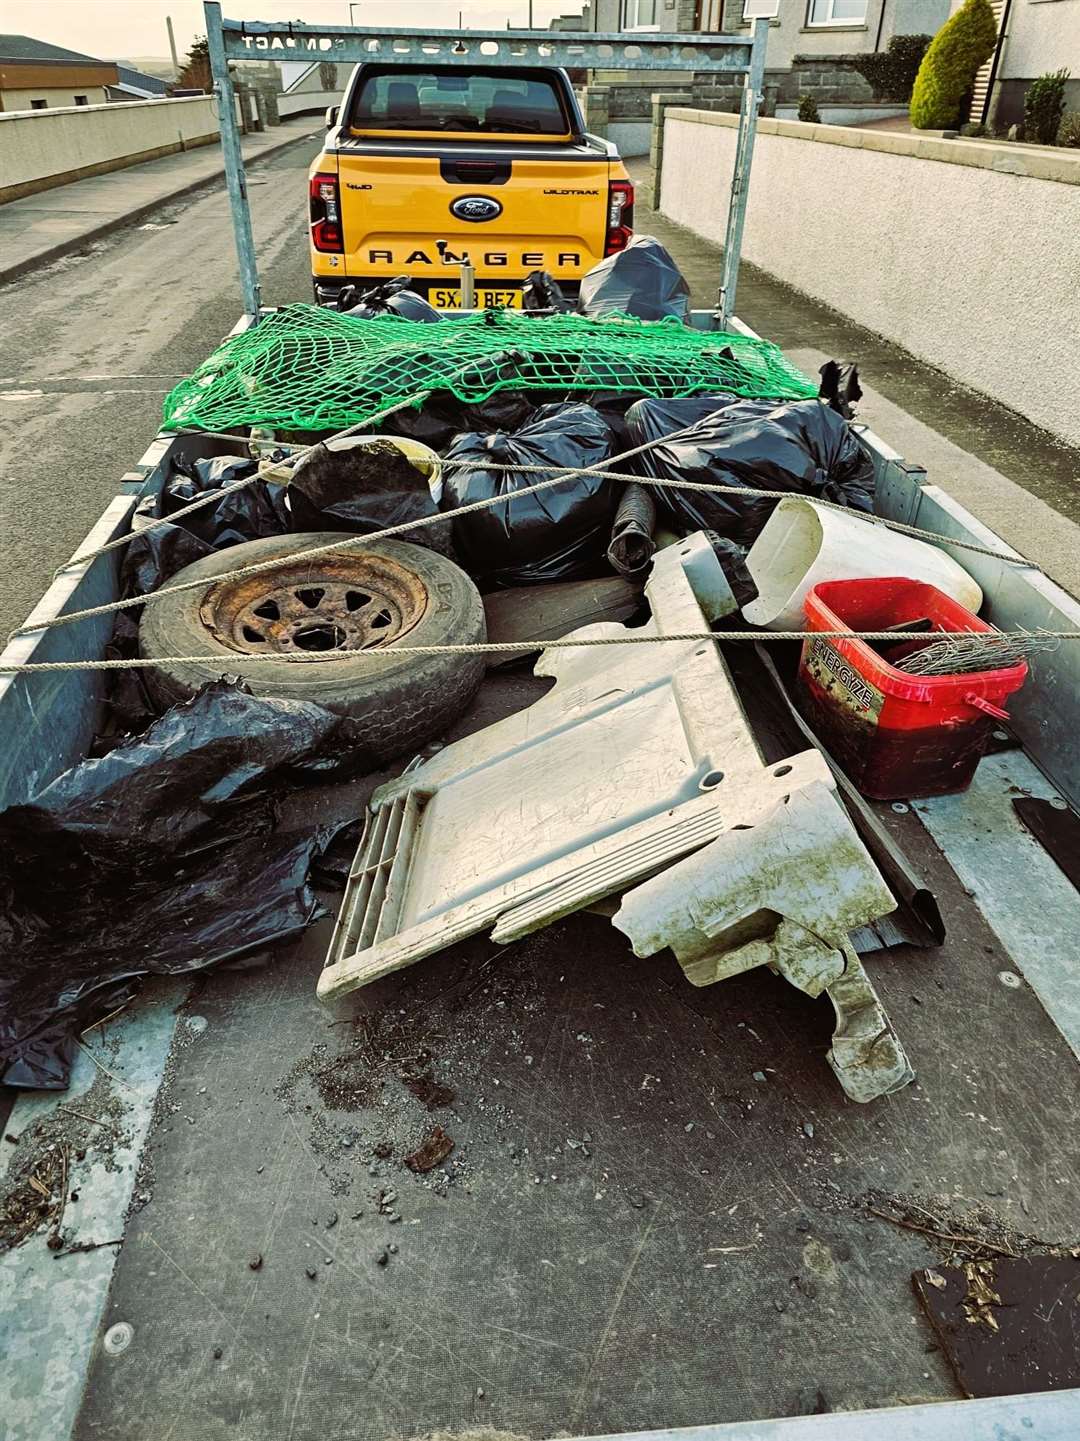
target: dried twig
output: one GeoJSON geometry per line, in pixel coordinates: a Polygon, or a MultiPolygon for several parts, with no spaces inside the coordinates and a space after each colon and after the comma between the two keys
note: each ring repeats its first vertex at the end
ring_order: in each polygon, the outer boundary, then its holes
{"type": "Polygon", "coordinates": [[[105,1025],[111,1020],[126,1010],[131,1004],[131,998],[120,1006],[110,1012],[81,1031],[79,1035],[84,1036],[94,1029],[105,1025]]]}
{"type": "Polygon", "coordinates": [[[112,1129],[108,1122],[88,1115],[72,1107],[60,1104],[57,1109],[77,1117],[93,1125],[103,1127],[107,1129],[112,1129]]]}
{"type": "Polygon", "coordinates": [[[118,1239],[98,1242],[81,1242],[52,1252],[54,1259],[74,1254],[94,1251],[109,1246],[119,1246],[123,1244],[123,1237],[118,1239]]]}
{"type": "Polygon", "coordinates": [[[999,1255],[1015,1259],[1019,1258],[1018,1253],[1014,1250],[971,1235],[964,1236],[945,1232],[937,1228],[905,1220],[873,1207],[867,1207],[869,1213],[886,1220],[898,1227],[920,1233],[934,1236],[939,1239],[966,1246],[970,1249],[991,1251],[999,1255]]]}
{"type": "Polygon", "coordinates": [[[66,1146],[61,1146],[61,1180],[59,1206],[53,1222],[52,1230],[47,1241],[50,1250],[57,1250],[62,1248],[61,1231],[67,1201],[68,1189],[68,1151],[66,1146]]]}
{"type": "Polygon", "coordinates": [[[458,999],[462,1003],[476,991],[487,978],[488,973],[496,961],[511,948],[507,945],[498,950],[491,956],[485,959],[476,970],[468,972],[457,981],[444,988],[428,999],[429,1004],[435,1000],[440,999],[466,983],[470,982],[467,988],[458,999]]]}
{"type": "Polygon", "coordinates": [[[97,1057],[93,1051],[80,1040],[76,1040],[76,1044],[84,1051],[101,1071],[119,1084],[123,1085],[128,1089],[135,1089],[132,1085],[123,1078],[109,1070],[97,1057]]]}

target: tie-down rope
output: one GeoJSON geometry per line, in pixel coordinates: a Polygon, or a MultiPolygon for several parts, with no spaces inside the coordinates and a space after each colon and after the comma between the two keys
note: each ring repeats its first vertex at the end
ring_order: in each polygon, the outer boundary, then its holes
{"type": "MultiPolygon", "coordinates": [[[[539,650],[678,642],[791,641],[809,639],[853,639],[895,642],[907,640],[927,641],[927,631],[875,631],[828,630],[818,631],[695,631],[666,634],[629,633],[625,635],[508,642],[463,643],[422,646],[395,646],[358,652],[222,654],[120,659],[9,664],[0,660],[0,674],[153,668],[166,664],[213,664],[228,674],[239,666],[273,661],[294,664],[322,664],[340,662],[344,654],[392,661],[403,656],[472,655],[511,653],[533,653],[539,650]]],[[[1080,631],[1052,632],[1039,630],[1030,634],[1037,640],[1080,640],[1080,631]]],[[[993,633],[977,633],[986,636],[988,651],[992,651],[993,633]]],[[[1016,632],[999,633],[1005,639],[1015,636],[1016,632]]],[[[986,668],[994,668],[989,659],[986,668]]]]}
{"type": "MultiPolygon", "coordinates": [[[[207,579],[182,582],[140,595],[65,614],[13,630],[9,640],[90,618],[156,602],[164,596],[216,585],[290,565],[303,557],[311,558],[367,545],[378,540],[416,530],[553,488],[574,477],[604,472],[608,477],[632,483],[718,493],[736,493],[745,497],[785,499],[790,493],[692,482],[673,481],[609,471],[608,467],[617,459],[623,460],[665,444],[667,436],[651,440],[619,456],[588,467],[561,469],[550,478],[516,490],[512,496],[497,495],[361,535],[354,535],[235,569],[207,579]]],[[[1016,565],[1041,570],[1038,565],[1021,556],[1012,556],[856,511],[836,503],[814,499],[814,504],[913,536],[970,550],[1016,565]]],[[[201,498],[173,516],[152,522],[150,526],[173,522],[174,518],[260,477],[256,475],[201,498]]],[[[533,466],[492,466],[476,460],[459,463],[471,469],[493,469],[531,473],[552,471],[555,467],[533,466]]],[[[107,544],[102,550],[109,550],[152,527],[148,526],[107,544]]],[[[78,564],[85,564],[101,550],[78,556],[78,564]]],[[[316,449],[319,442],[300,453],[305,455],[316,449]]],[[[273,478],[273,467],[262,473],[273,478]]],[[[343,432],[333,439],[343,438],[351,432],[343,432]]]]}

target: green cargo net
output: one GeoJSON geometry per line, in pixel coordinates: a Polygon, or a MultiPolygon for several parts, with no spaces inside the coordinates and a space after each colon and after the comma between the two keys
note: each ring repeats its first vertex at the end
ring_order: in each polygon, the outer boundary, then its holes
{"type": "Polygon", "coordinates": [[[594,320],[576,315],[536,316],[505,310],[458,316],[427,325],[395,316],[366,319],[300,303],[269,313],[257,326],[227,339],[197,370],[169,393],[164,403],[164,429],[222,430],[258,424],[281,430],[336,430],[356,425],[386,407],[423,391],[448,391],[465,403],[481,402],[499,391],[528,389],[559,393],[606,391],[672,398],[720,390],[749,398],[801,399],[817,395],[817,386],[793,366],[773,343],[729,333],[696,331],[676,321],[647,322],[628,317],[594,320]]]}

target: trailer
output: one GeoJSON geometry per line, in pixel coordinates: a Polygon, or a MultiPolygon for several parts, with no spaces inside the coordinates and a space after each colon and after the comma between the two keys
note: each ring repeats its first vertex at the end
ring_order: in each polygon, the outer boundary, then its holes
{"type": "MultiPolygon", "coordinates": [[[[148,982],[135,1002],[81,1036],[68,1090],[11,1093],[4,1128],[13,1158],[52,1143],[65,1158],[63,1243],[51,1251],[40,1234],[1,1255],[4,1429],[10,1440],[248,1436],[699,1438],[726,1440],[1073,1438],[1080,1429],[1075,1349],[1080,1018],[1080,906],[1067,848],[1080,797],[1080,647],[1066,642],[1039,658],[968,791],[932,799],[862,805],[872,855],[923,927],[859,946],[916,1070],[915,1084],[865,1106],[851,1103],[821,1062],[833,1024],[827,1005],[758,970],[692,990],[669,953],[642,960],[603,916],[579,911],[506,945],[475,934],[324,1009],[314,995],[332,934],[329,916],[261,964],[148,982]],[[1056,1334],[1061,1379],[1032,1371],[1048,1354],[1011,1314],[1056,1334]],[[437,1132],[454,1146],[430,1167],[401,1157],[437,1132]],[[958,1336],[930,1319],[938,1295],[966,1319],[958,1336]],[[1018,799],[1040,808],[1046,846],[1021,821],[1018,799]],[[1041,1301],[1023,1270],[1030,1256],[1049,1268],[1041,1301]],[[982,1342],[1000,1325],[1009,1335],[988,1366],[982,1342]]],[[[347,59],[483,55],[485,63],[738,70],[748,75],[718,306],[693,314],[698,329],[752,336],[734,313],[739,248],[769,21],[743,36],[410,32],[229,21],[206,5],[243,294],[240,335],[263,319],[227,65],[284,53],[347,59]]],[[[105,671],[79,667],[106,656],[114,614],[52,623],[118,599],[123,539],[164,484],[176,456],[246,455],[249,440],[161,433],[120,481],[113,501],[0,658],[0,810],[24,804],[87,754],[99,726],[105,671]]],[[[987,619],[1001,630],[1080,632],[1080,604],[878,436],[861,426],[879,516],[929,533],[981,586],[987,619]]],[[[790,754],[790,719],[757,662],[730,655],[733,679],[767,761],[790,754]]],[[[400,762],[345,783],[314,784],[288,798],[289,813],[321,825],[358,817],[400,762]]],[[[492,670],[450,742],[520,713],[548,690],[543,675],[492,670]]]]}

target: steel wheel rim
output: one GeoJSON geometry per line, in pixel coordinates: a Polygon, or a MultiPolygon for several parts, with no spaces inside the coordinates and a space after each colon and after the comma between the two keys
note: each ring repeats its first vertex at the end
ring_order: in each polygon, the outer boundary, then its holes
{"type": "Polygon", "coordinates": [[[214,639],[227,648],[246,654],[355,654],[387,647],[409,633],[426,614],[430,601],[426,586],[415,572],[386,556],[360,552],[321,557],[306,563],[301,555],[275,570],[211,586],[200,604],[200,618],[214,639]]]}

